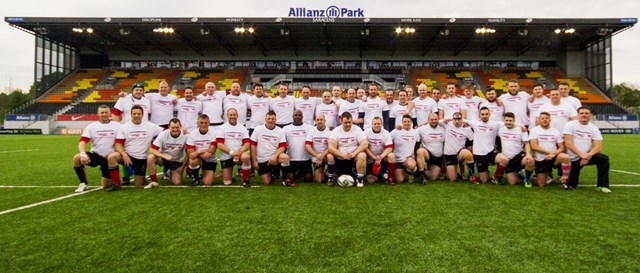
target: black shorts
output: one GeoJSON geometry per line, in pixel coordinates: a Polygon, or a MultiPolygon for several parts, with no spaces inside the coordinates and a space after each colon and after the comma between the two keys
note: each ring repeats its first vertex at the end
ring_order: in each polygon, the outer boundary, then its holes
{"type": "Polygon", "coordinates": [[[537,174],[546,173],[550,174],[552,172],[556,158],[555,156],[552,160],[535,161],[535,170],[537,174]]]}
{"type": "Polygon", "coordinates": [[[429,159],[427,163],[428,163],[429,167],[434,165],[439,167],[442,166],[443,160],[443,156],[438,157],[434,156],[433,155],[430,151],[427,150],[429,154],[429,159]]]}
{"type": "Polygon", "coordinates": [[[444,155],[444,158],[446,166],[457,165],[459,163],[458,158],[458,154],[454,155],[444,155]]]}
{"type": "Polygon", "coordinates": [[[108,163],[107,159],[95,153],[91,152],[87,152],[87,156],[89,157],[90,161],[89,165],[87,166],[94,167],[100,167],[102,177],[105,178],[111,179],[110,173],[109,170],[108,163]]]}
{"type": "Polygon", "coordinates": [[[260,176],[266,174],[276,171],[279,167],[279,165],[269,165],[268,161],[264,161],[266,162],[258,163],[259,170],[258,168],[258,173],[260,176]]]}
{"type": "Polygon", "coordinates": [[[132,168],[135,176],[144,176],[146,175],[147,161],[146,159],[139,159],[131,157],[130,158],[130,159],[132,163],[132,168]]]}
{"type": "Polygon", "coordinates": [[[310,174],[313,172],[312,169],[312,163],[310,159],[309,160],[303,161],[290,161],[290,166],[289,171],[297,175],[300,174],[310,174]]]}
{"type": "Polygon", "coordinates": [[[521,153],[515,156],[511,159],[509,160],[508,164],[505,169],[505,173],[517,172],[523,169],[522,162],[523,158],[527,155],[523,152],[521,152],[521,153]]]}
{"type": "Polygon", "coordinates": [[[212,162],[202,161],[202,170],[207,170],[215,172],[217,164],[217,162],[212,162]]]}
{"type": "Polygon", "coordinates": [[[356,166],[355,161],[356,160],[347,160],[335,159],[336,169],[336,175],[339,176],[343,174],[346,174],[354,176],[356,175],[355,166],[356,166]]]}
{"type": "Polygon", "coordinates": [[[488,172],[489,166],[491,166],[495,165],[495,160],[497,153],[498,152],[494,151],[488,154],[484,155],[474,155],[473,157],[477,168],[477,172],[480,173],[484,172],[488,172]]]}
{"type": "Polygon", "coordinates": [[[229,158],[231,159],[224,160],[220,162],[221,164],[221,169],[232,168],[237,165],[240,165],[233,161],[233,158],[229,158]]]}
{"type": "Polygon", "coordinates": [[[171,161],[165,160],[167,159],[162,159],[162,166],[166,166],[168,169],[172,170],[176,170],[182,166],[183,164],[183,162],[171,161]]]}

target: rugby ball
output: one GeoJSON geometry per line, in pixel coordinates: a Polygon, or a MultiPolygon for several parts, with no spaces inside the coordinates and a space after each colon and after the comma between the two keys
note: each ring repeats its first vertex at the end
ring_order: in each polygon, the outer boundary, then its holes
{"type": "Polygon", "coordinates": [[[354,182],[354,178],[352,176],[345,174],[340,176],[339,176],[337,180],[339,186],[344,187],[349,187],[353,186],[354,182]]]}

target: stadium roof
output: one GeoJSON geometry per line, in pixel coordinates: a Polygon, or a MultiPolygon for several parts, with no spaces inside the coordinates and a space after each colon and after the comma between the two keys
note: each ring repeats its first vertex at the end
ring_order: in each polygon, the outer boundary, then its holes
{"type": "Polygon", "coordinates": [[[90,51],[107,55],[115,50],[133,56],[145,56],[149,51],[159,52],[161,56],[176,57],[187,51],[193,56],[234,58],[241,59],[250,56],[279,59],[283,57],[296,58],[303,57],[309,52],[328,57],[346,57],[369,59],[381,56],[401,57],[427,56],[436,51],[442,57],[462,55],[466,51],[473,51],[475,55],[491,57],[499,51],[503,55],[518,57],[531,51],[542,52],[549,56],[568,50],[582,50],[589,44],[618,33],[634,26],[638,18],[531,19],[515,18],[286,18],[88,18],[5,17],[5,21],[12,26],[33,34],[47,37],[52,40],[69,45],[83,52],[90,51]],[[153,32],[155,28],[173,29],[173,33],[153,32]],[[235,31],[244,28],[244,34],[235,31]],[[249,28],[253,28],[254,32],[249,34],[249,28]],[[476,33],[483,28],[485,33],[476,33]],[[395,32],[400,27],[401,33],[395,32]],[[93,33],[86,33],[89,28],[93,33]]]}

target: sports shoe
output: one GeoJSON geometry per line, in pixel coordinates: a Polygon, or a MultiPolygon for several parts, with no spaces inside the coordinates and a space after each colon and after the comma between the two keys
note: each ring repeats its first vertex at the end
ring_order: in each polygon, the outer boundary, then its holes
{"type": "Polygon", "coordinates": [[[358,180],[356,184],[357,187],[360,188],[364,187],[364,184],[362,180],[358,180]]]}
{"type": "Polygon", "coordinates": [[[149,184],[144,187],[144,189],[150,189],[156,187],[160,186],[159,185],[159,183],[157,182],[150,182],[149,184]]]}
{"type": "Polygon", "coordinates": [[[130,179],[130,177],[122,177],[122,180],[121,185],[129,185],[131,184],[130,179]]]}
{"type": "Polygon", "coordinates": [[[388,185],[391,186],[395,186],[396,184],[394,180],[395,179],[388,178],[387,181],[388,185]]]}
{"type": "Polygon", "coordinates": [[[523,180],[525,179],[525,170],[520,170],[517,174],[518,179],[523,180]]]}
{"type": "Polygon", "coordinates": [[[491,177],[490,181],[492,181],[490,182],[497,185],[501,184],[500,183],[501,178],[499,178],[491,177]]]}
{"type": "Polygon", "coordinates": [[[251,184],[249,180],[248,180],[244,182],[243,183],[243,187],[246,188],[250,188],[251,186],[251,184]]]}
{"type": "Polygon", "coordinates": [[[611,190],[609,188],[605,187],[596,187],[596,191],[597,190],[604,193],[611,193],[611,190]]]}
{"type": "Polygon", "coordinates": [[[200,186],[201,184],[200,180],[196,179],[194,179],[191,184],[191,186],[200,186]]]}
{"type": "Polygon", "coordinates": [[[108,188],[106,190],[107,192],[111,192],[120,190],[121,188],[121,186],[114,184],[113,184],[108,188]]]}
{"type": "Polygon", "coordinates": [[[416,176],[412,174],[408,174],[407,177],[408,184],[409,183],[414,183],[415,177],[416,176]]]}
{"type": "Polygon", "coordinates": [[[170,180],[170,175],[169,177],[170,170],[169,172],[163,173],[163,177],[161,178],[164,180],[168,180],[166,181],[170,180]]]}
{"type": "Polygon", "coordinates": [[[572,190],[573,188],[572,186],[567,183],[563,183],[562,186],[565,190],[572,190]]]}
{"type": "Polygon", "coordinates": [[[87,184],[85,183],[80,183],[78,187],[75,191],[75,193],[80,193],[88,190],[89,188],[87,184]]]}
{"type": "Polygon", "coordinates": [[[480,183],[477,177],[476,176],[472,176],[471,175],[470,180],[473,184],[479,185],[480,183]]]}
{"type": "Polygon", "coordinates": [[[289,179],[286,179],[282,181],[282,185],[286,187],[296,187],[296,184],[294,183],[289,179]]]}
{"type": "Polygon", "coordinates": [[[333,177],[329,177],[328,179],[327,177],[327,186],[332,186],[334,182],[333,181],[333,177]]]}
{"type": "Polygon", "coordinates": [[[530,180],[531,179],[525,178],[523,181],[526,188],[532,188],[532,184],[530,180]]]}

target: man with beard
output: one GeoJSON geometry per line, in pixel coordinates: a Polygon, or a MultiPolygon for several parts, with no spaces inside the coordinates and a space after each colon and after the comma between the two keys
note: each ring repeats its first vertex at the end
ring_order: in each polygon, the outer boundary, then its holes
{"type": "Polygon", "coordinates": [[[490,120],[495,121],[502,122],[502,118],[504,113],[504,108],[501,102],[497,98],[497,94],[495,88],[489,87],[485,93],[486,101],[482,102],[480,105],[481,108],[484,107],[488,108],[490,112],[490,120]]]}
{"type": "Polygon", "coordinates": [[[369,96],[364,104],[365,111],[364,122],[364,128],[370,128],[374,117],[380,117],[384,120],[388,120],[389,110],[387,103],[378,97],[378,86],[374,83],[369,84],[369,96]]]}
{"type": "Polygon", "coordinates": [[[508,112],[504,114],[504,125],[497,131],[501,142],[501,149],[500,153],[496,155],[496,170],[493,177],[492,182],[497,184],[505,171],[507,174],[507,180],[509,184],[514,185],[518,182],[517,174],[524,166],[525,170],[525,175],[523,181],[527,188],[533,187],[530,181],[531,175],[535,167],[529,142],[529,137],[528,133],[520,128],[516,127],[516,119],[514,113],[508,112]]]}
{"type": "Polygon", "coordinates": [[[175,108],[177,113],[177,117],[183,125],[185,132],[191,131],[197,128],[197,120],[199,115],[202,110],[202,102],[195,100],[194,93],[192,87],[186,87],[184,90],[184,98],[178,99],[175,108]]]}
{"type": "MultiPolygon", "coordinates": [[[[473,140],[474,139],[472,150],[474,159],[478,174],[479,180],[475,177],[471,176],[470,181],[476,184],[489,182],[489,174],[488,169],[490,165],[495,165],[495,159],[498,153],[496,148],[496,140],[499,128],[505,125],[503,122],[494,121],[490,120],[490,110],[486,107],[482,107],[479,113],[480,117],[480,121],[465,120],[466,123],[470,125],[474,132],[473,140]]],[[[472,171],[474,167],[473,164],[466,166],[472,171]]]]}
{"type": "MultiPolygon", "coordinates": [[[[439,178],[441,171],[441,167],[443,164],[443,154],[446,131],[445,127],[439,123],[439,117],[437,113],[431,113],[429,116],[429,121],[427,125],[418,128],[418,132],[420,136],[422,147],[417,150],[417,156],[418,172],[426,172],[426,178],[433,180],[435,180],[439,178]]],[[[426,184],[426,180],[422,180],[421,183],[426,184]]]]}
{"type": "Polygon", "coordinates": [[[508,81],[508,93],[504,94],[499,97],[500,102],[503,104],[505,112],[512,112],[515,116],[515,123],[524,125],[528,124],[527,113],[527,104],[530,96],[527,92],[518,90],[520,89],[517,79],[513,79],[508,81]]]}
{"type": "Polygon", "coordinates": [[[560,131],[550,126],[551,122],[551,115],[547,112],[538,112],[538,118],[539,126],[532,128],[530,132],[530,144],[534,154],[536,174],[536,183],[539,187],[543,187],[546,183],[547,177],[551,172],[554,166],[561,166],[562,174],[562,185],[566,190],[570,187],[567,182],[570,175],[571,167],[571,160],[568,154],[565,153],[564,139],[560,131]]]}

